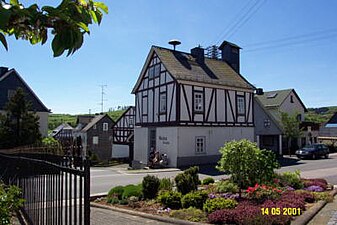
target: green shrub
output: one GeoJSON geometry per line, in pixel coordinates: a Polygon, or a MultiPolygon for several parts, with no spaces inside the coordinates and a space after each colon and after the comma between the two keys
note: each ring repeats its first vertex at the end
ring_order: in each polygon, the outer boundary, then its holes
{"type": "Polygon", "coordinates": [[[122,199],[122,196],[124,191],[124,187],[122,186],[117,186],[113,188],[108,192],[108,196],[106,197],[111,198],[113,198],[114,197],[118,199],[122,199]]]}
{"type": "Polygon", "coordinates": [[[141,184],[139,185],[128,185],[124,187],[124,191],[122,195],[122,199],[127,199],[132,196],[134,196],[140,198],[142,197],[142,188],[141,184]]]}
{"type": "Polygon", "coordinates": [[[199,172],[199,168],[198,166],[195,166],[191,167],[185,170],[184,173],[187,174],[191,175],[192,179],[194,183],[195,184],[197,185],[201,183],[199,179],[198,172],[199,172]]]}
{"type": "Polygon", "coordinates": [[[172,217],[179,219],[186,220],[194,222],[207,222],[207,218],[205,213],[202,210],[191,207],[190,208],[177,210],[172,210],[169,215],[172,217]]]}
{"type": "Polygon", "coordinates": [[[332,202],[334,198],[329,192],[310,192],[313,194],[314,198],[316,201],[323,200],[328,202],[332,202]]]}
{"type": "Polygon", "coordinates": [[[243,139],[239,141],[233,141],[226,143],[226,145],[219,150],[222,155],[218,163],[217,169],[231,173],[231,178],[234,183],[238,184],[240,188],[244,188],[255,185],[257,183],[266,183],[271,181],[274,177],[274,169],[279,168],[279,165],[273,152],[268,150],[260,150],[255,143],[243,139]]]}
{"type": "Polygon", "coordinates": [[[202,182],[203,185],[207,185],[215,182],[213,178],[212,177],[209,177],[205,178],[202,182]]]}
{"type": "Polygon", "coordinates": [[[108,197],[107,199],[107,203],[112,204],[119,204],[119,200],[120,201],[117,197],[115,197],[111,196],[113,197],[108,197]]]}
{"type": "Polygon", "coordinates": [[[207,192],[203,191],[194,191],[196,192],[191,192],[183,196],[182,200],[181,198],[182,207],[185,208],[193,207],[195,208],[202,209],[203,205],[207,199],[208,197],[208,196],[207,192]]]}
{"type": "Polygon", "coordinates": [[[143,178],[142,185],[143,197],[146,199],[154,199],[157,195],[159,190],[160,182],[159,178],[158,178],[155,176],[148,175],[143,178]]]}
{"type": "Polygon", "coordinates": [[[238,205],[237,201],[236,201],[232,199],[218,198],[212,198],[214,199],[210,199],[206,200],[205,205],[204,203],[203,210],[207,213],[211,213],[217,210],[224,209],[230,209],[234,208],[238,205]]]}
{"type": "Polygon", "coordinates": [[[177,190],[183,194],[186,194],[192,191],[198,190],[197,189],[198,185],[200,181],[198,175],[199,168],[195,166],[184,171],[183,173],[179,174],[175,177],[175,181],[177,188],[177,190]]]}
{"type": "Polygon", "coordinates": [[[216,191],[220,193],[237,193],[239,190],[238,185],[237,185],[232,182],[228,180],[224,181],[219,181],[219,182],[215,184],[216,188],[216,191]]]}
{"type": "Polygon", "coordinates": [[[278,177],[282,186],[289,186],[295,189],[302,189],[304,186],[303,182],[301,179],[300,175],[300,171],[298,170],[294,171],[296,172],[283,172],[282,174],[278,175],[278,177]]]}
{"type": "Polygon", "coordinates": [[[170,178],[163,178],[160,180],[160,184],[159,188],[160,190],[164,190],[171,191],[173,188],[174,183],[173,182],[170,178]]]}
{"type": "Polygon", "coordinates": [[[21,197],[21,191],[18,187],[14,186],[5,186],[4,184],[0,183],[0,224],[11,224],[11,217],[15,210],[17,210],[22,206],[24,201],[21,197]]]}
{"type": "Polygon", "coordinates": [[[177,209],[181,208],[181,200],[182,196],[181,193],[173,191],[162,191],[158,196],[158,198],[157,198],[160,203],[166,207],[168,207],[172,209],[177,209]]]}

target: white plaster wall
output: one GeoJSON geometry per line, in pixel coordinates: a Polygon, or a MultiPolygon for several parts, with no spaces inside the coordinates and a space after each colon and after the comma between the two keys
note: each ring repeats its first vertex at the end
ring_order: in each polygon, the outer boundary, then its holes
{"type": "Polygon", "coordinates": [[[226,142],[234,140],[247,139],[254,142],[254,127],[179,127],[178,130],[178,157],[197,156],[201,154],[195,154],[195,138],[198,136],[206,136],[206,153],[200,155],[215,155],[219,154],[219,148],[223,146],[226,142]]]}
{"type": "Polygon", "coordinates": [[[288,96],[283,103],[280,108],[280,111],[285,112],[289,114],[300,113],[301,115],[301,120],[304,121],[304,109],[300,102],[298,98],[296,98],[295,93],[294,95],[292,91],[290,95],[288,95],[288,96]],[[290,100],[291,97],[289,96],[293,96],[293,99],[294,103],[291,103],[290,100]]]}
{"type": "Polygon", "coordinates": [[[159,152],[160,154],[165,153],[167,154],[169,161],[169,166],[172,167],[176,167],[177,165],[177,158],[178,138],[178,128],[176,127],[160,127],[162,128],[157,128],[156,133],[157,131],[156,138],[156,148],[159,152]]]}
{"type": "MultiPolygon", "coordinates": [[[[37,112],[36,115],[39,116],[39,130],[42,136],[44,137],[48,136],[48,117],[49,113],[47,112],[37,112]]],[[[5,111],[4,110],[0,110],[0,114],[5,114],[5,111]]]]}
{"type": "Polygon", "coordinates": [[[129,157],[129,146],[127,145],[123,145],[113,144],[112,149],[112,158],[125,158],[129,157]]]}
{"type": "Polygon", "coordinates": [[[134,160],[136,161],[140,161],[145,164],[147,164],[148,156],[148,145],[149,147],[148,138],[148,128],[136,127],[135,126],[134,133],[134,160]]]}
{"type": "Polygon", "coordinates": [[[45,137],[48,135],[48,117],[49,113],[47,112],[36,112],[37,116],[39,116],[39,129],[42,136],[45,137]]]}

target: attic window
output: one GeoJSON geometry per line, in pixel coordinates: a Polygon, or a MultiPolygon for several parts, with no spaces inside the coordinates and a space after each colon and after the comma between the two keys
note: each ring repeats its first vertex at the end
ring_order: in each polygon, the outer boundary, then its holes
{"type": "Polygon", "coordinates": [[[108,123],[103,123],[103,131],[108,131],[108,123]]]}
{"type": "Polygon", "coordinates": [[[277,95],[277,93],[270,93],[272,94],[268,94],[267,97],[268,99],[273,98],[275,98],[277,95]]]}
{"type": "Polygon", "coordinates": [[[294,100],[292,94],[290,97],[290,102],[293,103],[294,103],[294,100]]]}
{"type": "Polygon", "coordinates": [[[13,96],[14,96],[16,91],[14,90],[8,90],[7,95],[9,101],[13,96]]]}

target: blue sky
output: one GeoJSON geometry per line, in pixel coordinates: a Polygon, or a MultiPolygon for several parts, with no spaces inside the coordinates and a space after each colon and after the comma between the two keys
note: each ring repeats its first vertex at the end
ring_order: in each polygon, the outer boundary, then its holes
{"type": "MultiPolygon", "coordinates": [[[[107,85],[104,106],[104,110],[121,105],[134,105],[134,97],[130,93],[138,77],[151,46],[156,45],[170,48],[167,41],[177,37],[182,43],[177,49],[188,52],[197,45],[206,47],[227,40],[237,44],[243,48],[241,52],[241,73],[253,84],[266,90],[294,88],[307,107],[313,107],[337,105],[336,85],[337,81],[337,1],[331,0],[320,1],[316,0],[211,0],[172,0],[168,1],[148,0],[134,0],[112,1],[104,0],[109,7],[109,14],[104,17],[101,26],[91,26],[91,36],[86,36],[83,47],[72,56],[53,58],[49,42],[42,46],[32,46],[27,42],[9,38],[9,52],[0,46],[0,65],[16,69],[45,104],[53,113],[79,113],[100,112],[101,84],[107,85]],[[239,25],[230,32],[230,28],[239,21],[239,25]],[[267,45],[256,45],[256,43],[271,43],[267,45]],[[258,11],[248,11],[249,7],[258,11]],[[285,38],[284,42],[276,41],[285,38]]],[[[37,2],[45,4],[50,1],[42,0],[37,2]]],[[[23,4],[31,2],[22,0],[23,4]]]]}

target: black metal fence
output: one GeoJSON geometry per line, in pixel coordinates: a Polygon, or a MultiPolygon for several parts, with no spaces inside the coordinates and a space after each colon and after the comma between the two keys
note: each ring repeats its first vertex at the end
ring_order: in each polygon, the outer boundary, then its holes
{"type": "Polygon", "coordinates": [[[28,156],[0,154],[0,179],[7,184],[16,185],[22,189],[23,195],[25,202],[22,211],[28,223],[35,225],[90,225],[90,162],[86,159],[70,157],[59,157],[47,156],[52,160],[39,159],[35,156],[34,158],[28,156]]]}

